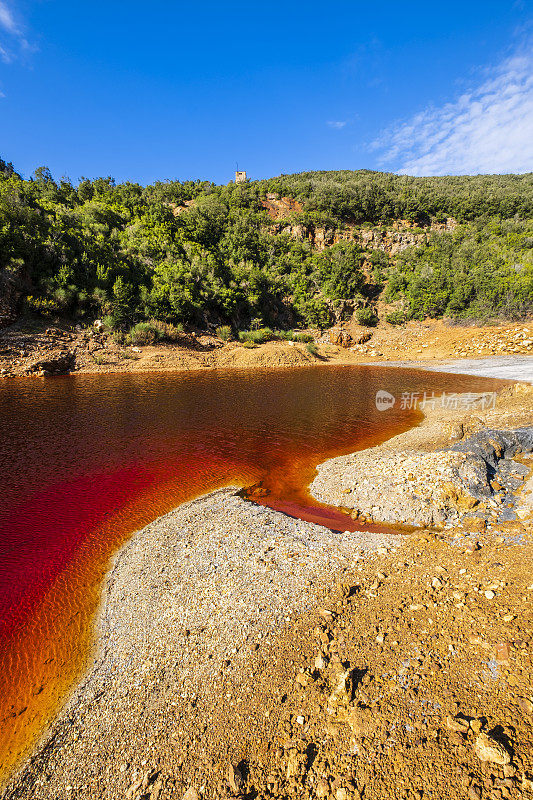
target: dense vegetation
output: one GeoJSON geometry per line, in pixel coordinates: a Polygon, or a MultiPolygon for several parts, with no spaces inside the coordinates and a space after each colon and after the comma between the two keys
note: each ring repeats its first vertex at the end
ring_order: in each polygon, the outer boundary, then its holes
{"type": "Polygon", "coordinates": [[[533,305],[533,175],[417,179],[364,171],[309,173],[238,185],[217,186],[207,182],[161,182],[145,187],[131,183],[117,184],[110,178],[81,181],[77,187],[67,180],[55,181],[47,168],[39,168],[30,180],[23,180],[10,165],[0,160],[0,291],[9,282],[18,288],[20,311],[87,320],[104,318],[108,327],[148,332],[146,321],[160,321],[151,331],[166,331],[165,325],[191,324],[210,329],[285,328],[300,324],[325,327],[345,311],[357,310],[361,320],[376,321],[372,303],[381,288],[395,309],[391,320],[447,314],[454,316],[518,316],[531,312],[533,305]],[[270,191],[300,199],[304,211],[293,221],[335,228],[348,224],[385,225],[400,217],[420,224],[452,214],[463,223],[453,234],[432,235],[425,246],[405,251],[392,262],[383,252],[365,252],[355,242],[340,242],[320,253],[285,233],[273,235],[270,220],[260,201],[270,191]]]}
{"type": "Polygon", "coordinates": [[[462,226],[453,233],[433,234],[425,247],[412,248],[399,254],[395,264],[389,268],[385,299],[396,302],[400,315],[396,321],[402,321],[402,316],[416,318],[448,316],[455,318],[472,318],[480,320],[491,318],[515,319],[527,316],[533,311],[533,225],[531,221],[499,220],[493,218],[488,221],[481,219],[468,226],[462,226]]]}
{"type": "Polygon", "coordinates": [[[264,191],[275,192],[300,200],[309,214],[358,224],[385,224],[395,219],[403,219],[426,224],[432,217],[438,220],[451,216],[461,222],[468,222],[484,217],[533,219],[533,173],[522,175],[499,175],[455,176],[420,178],[364,170],[346,171],[313,172],[282,176],[257,183],[264,191]]]}

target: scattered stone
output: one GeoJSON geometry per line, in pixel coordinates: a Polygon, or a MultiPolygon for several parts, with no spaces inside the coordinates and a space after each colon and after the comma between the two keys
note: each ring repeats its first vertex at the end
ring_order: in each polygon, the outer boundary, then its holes
{"type": "Polygon", "coordinates": [[[510,650],[510,642],[501,642],[496,645],[495,650],[495,657],[497,662],[501,664],[507,665],[509,664],[510,650]]]}
{"type": "Polygon", "coordinates": [[[486,762],[503,765],[511,763],[511,758],[507,750],[501,744],[486,733],[480,733],[475,740],[475,751],[480,760],[486,762]]]}
{"type": "Polygon", "coordinates": [[[244,783],[244,779],[241,771],[238,766],[233,764],[229,764],[228,768],[227,777],[230,788],[234,794],[239,794],[241,791],[244,783]]]}
{"type": "Polygon", "coordinates": [[[315,669],[320,670],[324,670],[326,667],[328,662],[326,658],[321,654],[320,654],[315,658],[314,663],[314,665],[315,669]]]}
{"type": "Polygon", "coordinates": [[[454,717],[448,716],[446,719],[446,725],[449,730],[457,732],[466,734],[468,731],[470,726],[468,720],[464,719],[460,717],[454,717]]]}
{"type": "Polygon", "coordinates": [[[522,712],[527,715],[533,715],[533,702],[527,698],[519,697],[517,702],[522,712]]]}

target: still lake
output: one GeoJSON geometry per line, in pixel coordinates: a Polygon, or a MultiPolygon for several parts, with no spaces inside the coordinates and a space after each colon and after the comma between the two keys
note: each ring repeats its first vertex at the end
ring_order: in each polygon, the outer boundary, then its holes
{"type": "Polygon", "coordinates": [[[314,502],[306,490],[319,461],[374,445],[416,424],[421,415],[401,403],[402,393],[491,391],[502,385],[500,381],[456,375],[375,367],[319,366],[294,369],[72,376],[52,379],[16,379],[0,382],[0,754],[4,775],[29,747],[79,676],[90,650],[91,625],[110,558],[131,533],[185,501],[223,486],[253,487],[256,500],[284,512],[342,531],[365,529],[345,514],[314,502]],[[393,408],[378,412],[375,402],[377,390],[386,390],[398,398],[393,408]]]}

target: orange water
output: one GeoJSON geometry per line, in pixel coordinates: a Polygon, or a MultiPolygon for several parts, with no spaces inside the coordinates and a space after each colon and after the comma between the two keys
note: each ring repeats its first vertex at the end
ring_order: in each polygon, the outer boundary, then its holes
{"type": "Polygon", "coordinates": [[[306,489],[317,463],[329,457],[376,444],[416,423],[417,416],[398,402],[392,411],[377,412],[374,400],[378,388],[398,395],[408,390],[449,391],[491,390],[496,382],[430,373],[355,367],[322,367],[275,371],[242,371],[177,374],[82,376],[42,380],[13,380],[0,383],[0,755],[4,777],[43,729],[85,666],[90,644],[91,624],[110,557],[132,532],[185,501],[224,485],[256,486],[257,501],[337,530],[364,529],[348,516],[313,501],[306,489]]]}

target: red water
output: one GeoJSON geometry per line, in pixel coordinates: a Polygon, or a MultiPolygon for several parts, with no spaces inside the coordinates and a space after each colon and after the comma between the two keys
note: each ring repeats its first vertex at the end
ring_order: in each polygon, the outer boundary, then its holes
{"type": "Polygon", "coordinates": [[[91,624],[110,557],[131,532],[187,500],[224,485],[259,486],[253,497],[273,508],[344,531],[364,528],[342,512],[315,503],[306,490],[317,463],[329,457],[373,445],[415,424],[415,413],[396,405],[392,411],[377,412],[374,400],[378,388],[399,396],[406,391],[457,391],[492,390],[495,381],[407,371],[354,367],[317,367],[275,371],[242,371],[176,374],[82,376],[44,380],[13,380],[0,383],[0,755],[5,775],[42,729],[82,669],[89,649],[91,624]]]}

